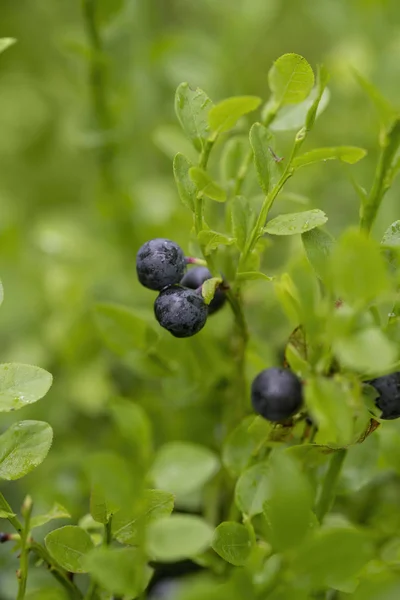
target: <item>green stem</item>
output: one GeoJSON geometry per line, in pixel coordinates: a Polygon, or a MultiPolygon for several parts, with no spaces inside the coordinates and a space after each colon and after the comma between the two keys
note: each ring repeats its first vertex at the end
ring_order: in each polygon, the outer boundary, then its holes
{"type": "Polygon", "coordinates": [[[75,600],[81,600],[83,596],[79,589],[69,578],[68,573],[58,566],[44,547],[31,539],[30,544],[30,550],[47,565],[51,574],[65,589],[68,592],[69,596],[75,600]]]}
{"type": "Polygon", "coordinates": [[[338,480],[342,467],[344,461],[347,454],[347,449],[342,449],[335,452],[331,459],[329,467],[323,483],[321,491],[316,508],[316,516],[321,523],[332,505],[334,500],[338,480]]]}
{"type": "Polygon", "coordinates": [[[33,505],[32,500],[29,496],[25,499],[23,507],[24,523],[21,535],[20,565],[19,574],[19,582],[17,600],[23,600],[25,597],[28,576],[29,560],[29,549],[28,540],[30,532],[30,522],[33,505]]]}

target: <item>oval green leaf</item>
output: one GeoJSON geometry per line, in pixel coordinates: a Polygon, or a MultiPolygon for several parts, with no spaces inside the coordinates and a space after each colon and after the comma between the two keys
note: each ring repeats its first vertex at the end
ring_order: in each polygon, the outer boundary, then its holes
{"type": "Polygon", "coordinates": [[[268,465],[265,461],[254,465],[244,471],[240,476],[237,482],[235,490],[235,501],[237,506],[241,512],[251,517],[263,512],[263,506],[268,497],[269,492],[268,465]]]}
{"type": "Polygon", "coordinates": [[[209,198],[218,202],[225,202],[227,198],[225,190],[221,187],[202,169],[198,167],[191,167],[189,171],[189,175],[191,179],[195,184],[197,188],[197,197],[207,196],[209,198]]]}
{"type": "Polygon", "coordinates": [[[201,292],[204,300],[207,305],[209,305],[213,299],[216,291],[218,287],[219,287],[223,280],[217,277],[218,278],[212,278],[205,281],[204,282],[201,287],[201,292]]]}
{"type": "Polygon", "coordinates": [[[226,99],[212,107],[208,115],[210,127],[216,134],[226,132],[235,126],[239,118],[257,109],[261,103],[261,98],[254,96],[239,96],[226,99]]]}
{"type": "Polygon", "coordinates": [[[49,424],[39,421],[21,421],[11,426],[5,433],[0,436],[0,480],[15,480],[22,477],[41,464],[47,455],[51,446],[53,437],[53,431],[49,424]]]}
{"type": "Polygon", "coordinates": [[[297,54],[290,53],[282,56],[277,59],[270,70],[268,77],[270,88],[273,94],[276,105],[281,106],[288,104],[296,104],[302,102],[310,93],[314,85],[314,74],[311,67],[305,58],[297,54]]]}
{"type": "Polygon", "coordinates": [[[45,370],[35,366],[17,363],[0,364],[0,412],[7,412],[17,410],[42,398],[48,391],[52,383],[52,375],[45,370]]]}
{"type": "Polygon", "coordinates": [[[192,89],[188,83],[181,83],[177,89],[175,97],[175,111],[178,119],[185,133],[199,152],[201,151],[208,136],[209,131],[208,114],[213,104],[209,97],[200,88],[192,89]]]}
{"type": "Polygon", "coordinates": [[[335,244],[335,240],[331,235],[319,228],[315,228],[302,234],[302,240],[307,257],[314,270],[321,280],[324,281],[327,273],[328,260],[335,244]]]}
{"type": "Polygon", "coordinates": [[[273,235],[289,235],[302,234],[324,224],[328,220],[324,212],[318,209],[313,209],[313,210],[296,213],[292,213],[280,215],[268,222],[263,232],[273,235]]]}
{"type": "Polygon", "coordinates": [[[193,557],[203,552],[210,546],[213,535],[213,530],[208,523],[199,517],[190,515],[176,514],[168,518],[159,520],[151,524],[147,531],[147,543],[148,551],[152,558],[164,562],[173,562],[193,557]]]}
{"type": "Polygon", "coordinates": [[[319,162],[325,162],[329,160],[338,160],[350,164],[354,164],[356,163],[366,156],[367,152],[365,149],[351,146],[340,146],[336,147],[319,148],[306,153],[295,158],[292,165],[296,168],[299,168],[319,162]]]}
{"type": "Polygon", "coordinates": [[[195,202],[198,190],[196,185],[189,175],[189,171],[192,167],[192,163],[182,154],[178,153],[175,157],[173,163],[173,172],[178,191],[179,196],[183,204],[193,212],[195,207],[195,202]]]}
{"type": "Polygon", "coordinates": [[[84,573],[88,571],[84,563],[84,558],[90,551],[94,549],[94,544],[89,534],[81,527],[68,525],[50,532],[45,539],[45,544],[48,551],[54,560],[63,568],[72,573],[84,573]]]}
{"type": "Polygon", "coordinates": [[[222,522],[216,529],[212,541],[212,547],[216,553],[229,563],[236,566],[243,566],[249,557],[252,549],[252,543],[249,532],[244,525],[233,522],[222,522]]]}

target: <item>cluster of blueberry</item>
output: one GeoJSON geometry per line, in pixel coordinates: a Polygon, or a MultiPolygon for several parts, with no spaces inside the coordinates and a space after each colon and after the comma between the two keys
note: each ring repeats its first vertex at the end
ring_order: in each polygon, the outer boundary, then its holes
{"type": "Polygon", "coordinates": [[[187,265],[190,259],[186,259],[182,249],[173,241],[161,238],[156,238],[145,243],[138,251],[136,261],[136,266],[138,278],[141,284],[150,289],[160,292],[154,304],[154,310],[156,318],[160,325],[176,337],[180,338],[189,337],[199,332],[204,326],[209,315],[214,313],[224,305],[226,298],[223,289],[217,289],[213,299],[208,306],[201,295],[201,285],[213,276],[206,267],[193,267],[185,274],[187,265]]]}

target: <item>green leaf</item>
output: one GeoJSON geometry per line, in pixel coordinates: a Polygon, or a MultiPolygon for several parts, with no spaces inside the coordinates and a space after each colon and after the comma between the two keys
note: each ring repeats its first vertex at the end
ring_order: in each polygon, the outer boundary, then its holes
{"type": "Polygon", "coordinates": [[[264,513],[267,520],[269,532],[268,540],[274,549],[279,552],[298,545],[309,531],[311,519],[312,495],[308,480],[301,470],[300,463],[290,456],[282,452],[271,455],[269,463],[269,497],[264,506],[264,513]]]}
{"type": "MultiPolygon", "coordinates": [[[[273,132],[297,130],[303,126],[310,110],[318,98],[319,94],[319,90],[317,85],[311,92],[309,96],[301,103],[294,105],[289,105],[282,107],[275,119],[271,123],[270,128],[273,132]]],[[[330,98],[330,93],[328,89],[325,89],[319,102],[316,114],[316,118],[327,108],[330,98]]]]}
{"type": "Polygon", "coordinates": [[[58,519],[71,518],[71,516],[67,510],[63,506],[56,502],[50,510],[50,511],[45,514],[39,515],[32,517],[30,525],[31,529],[41,526],[53,520],[58,519]]]}
{"type": "Polygon", "coordinates": [[[167,156],[169,160],[173,160],[177,153],[181,153],[188,157],[190,161],[197,161],[197,153],[190,142],[182,131],[178,125],[166,125],[160,125],[152,132],[152,140],[156,147],[167,156]]]}
{"type": "Polygon", "coordinates": [[[250,142],[253,153],[254,162],[256,169],[259,184],[265,195],[267,195],[270,187],[270,183],[274,172],[276,169],[276,164],[269,148],[271,142],[272,136],[269,130],[260,123],[255,123],[250,130],[250,142]]]}
{"type": "Polygon", "coordinates": [[[52,375],[48,372],[38,367],[30,365],[17,363],[0,364],[0,412],[7,412],[17,410],[42,398],[48,391],[52,383],[52,375]]]}
{"type": "Polygon", "coordinates": [[[255,110],[261,105],[261,98],[253,96],[238,96],[226,99],[212,107],[208,116],[211,130],[215,132],[213,138],[217,134],[225,132],[234,127],[239,119],[246,114],[255,110]]]}
{"type": "Polygon", "coordinates": [[[192,167],[192,163],[182,154],[178,153],[175,157],[173,163],[173,171],[175,180],[180,198],[183,204],[193,212],[195,208],[195,202],[197,194],[197,187],[191,178],[189,172],[192,167]]]}
{"type": "Polygon", "coordinates": [[[5,519],[7,519],[11,517],[15,517],[16,516],[15,513],[14,513],[0,509],[0,518],[5,519]]]}
{"type": "Polygon", "coordinates": [[[243,471],[237,482],[235,490],[235,502],[240,511],[250,517],[252,517],[263,512],[263,506],[269,495],[268,462],[260,462],[243,471]]]}
{"type": "Polygon", "coordinates": [[[324,94],[325,90],[330,78],[330,76],[328,72],[323,65],[318,65],[317,76],[316,95],[314,100],[307,113],[305,121],[305,127],[306,131],[310,131],[313,127],[318,114],[318,110],[324,94]]]}
{"type": "Polygon", "coordinates": [[[334,238],[328,233],[319,228],[315,228],[302,234],[302,240],[307,257],[311,265],[318,276],[323,282],[325,279],[330,255],[335,244],[334,238]]]}
{"type": "Polygon", "coordinates": [[[249,532],[244,525],[233,522],[222,522],[216,529],[212,541],[212,547],[216,553],[229,563],[236,566],[243,566],[249,557],[252,549],[252,543],[249,532]]]}
{"type": "Polygon", "coordinates": [[[39,421],[22,421],[13,425],[0,436],[0,480],[15,480],[20,478],[27,474],[41,464],[46,457],[52,444],[53,432],[49,424],[39,421]]]}
{"type": "Polygon", "coordinates": [[[208,114],[213,104],[209,97],[199,88],[192,90],[188,83],[181,83],[177,89],[175,99],[175,109],[177,117],[187,137],[191,140],[197,151],[202,151],[209,133],[208,114]]]}
{"type": "Polygon", "coordinates": [[[143,552],[138,548],[119,548],[102,547],[94,549],[83,558],[82,562],[86,570],[97,583],[104,589],[113,594],[129,596],[131,598],[136,598],[144,589],[152,572],[148,573],[145,579],[145,566],[143,552]]]}
{"type": "Polygon", "coordinates": [[[148,552],[153,559],[163,562],[174,562],[188,558],[191,558],[203,552],[210,546],[213,535],[213,528],[201,518],[196,516],[180,514],[175,514],[170,517],[158,520],[150,525],[147,531],[147,542],[148,552]]]}
{"type": "Polygon", "coordinates": [[[196,184],[197,188],[197,197],[201,197],[206,196],[209,198],[218,202],[225,202],[227,198],[225,190],[212,180],[210,176],[204,170],[199,167],[191,167],[189,170],[189,175],[192,181],[196,184]]]}
{"type": "Polygon", "coordinates": [[[340,146],[336,147],[319,148],[308,152],[295,158],[292,165],[296,168],[299,168],[319,162],[325,162],[329,160],[338,160],[350,164],[354,164],[364,158],[367,153],[367,151],[361,148],[349,146],[340,146]]]}
{"type": "Polygon", "coordinates": [[[158,335],[148,322],[129,308],[124,306],[110,303],[111,304],[97,304],[94,309],[95,311],[95,322],[100,334],[102,338],[109,348],[118,354],[123,356],[134,350],[144,351],[148,351],[158,338],[158,335]]]}
{"type": "Polygon", "coordinates": [[[342,299],[358,306],[368,303],[378,296],[384,293],[390,289],[390,285],[386,265],[379,246],[375,241],[356,229],[350,229],[343,234],[336,245],[331,255],[329,276],[333,288],[342,299]]]}
{"type": "Polygon", "coordinates": [[[219,462],[217,456],[210,450],[204,446],[183,442],[171,442],[161,447],[156,456],[152,471],[152,477],[154,482],[157,487],[168,491],[178,495],[185,495],[200,489],[204,486],[204,484],[216,474],[219,469],[219,462]]]}
{"type": "Polygon", "coordinates": [[[311,91],[314,85],[314,74],[311,67],[305,58],[297,54],[292,53],[281,56],[277,59],[270,70],[268,77],[270,88],[274,96],[274,100],[277,106],[282,106],[286,104],[296,104],[305,100],[311,91]]]}
{"type": "Polygon", "coordinates": [[[130,446],[137,461],[145,468],[149,463],[153,452],[152,437],[152,429],[150,420],[143,408],[130,400],[121,397],[112,400],[110,407],[111,414],[118,428],[120,435],[130,446]]]}
{"type": "Polygon", "coordinates": [[[0,38],[0,53],[1,53],[11,46],[15,44],[17,40],[14,38],[0,38]]]}
{"type": "Polygon", "coordinates": [[[209,305],[213,299],[216,291],[220,285],[223,281],[221,278],[217,277],[215,278],[211,278],[205,281],[202,285],[201,293],[204,300],[207,305],[209,305]]]}
{"type": "Polygon", "coordinates": [[[238,173],[249,151],[249,144],[247,136],[236,136],[226,141],[222,152],[220,162],[220,177],[224,183],[232,182],[238,175],[238,173]]]}
{"type": "Polygon", "coordinates": [[[69,525],[50,532],[45,538],[45,544],[48,551],[54,560],[63,568],[72,573],[85,573],[87,570],[84,564],[84,557],[94,548],[94,544],[89,534],[84,530],[77,526],[71,526],[69,525]]]}
{"type": "Polygon", "coordinates": [[[362,373],[372,373],[389,370],[398,358],[397,345],[390,341],[381,330],[375,327],[371,327],[355,332],[348,336],[341,338],[335,340],[333,345],[334,353],[342,365],[362,373]]]}
{"type": "Polygon", "coordinates": [[[172,512],[174,505],[174,498],[173,494],[161,490],[149,489],[144,492],[144,497],[140,505],[129,509],[123,509],[119,511],[113,516],[112,525],[113,536],[122,544],[138,545],[143,536],[145,531],[149,524],[161,518],[168,517],[172,512]]]}
{"type": "Polygon", "coordinates": [[[370,99],[374,105],[383,123],[388,126],[396,115],[396,110],[390,103],[373,84],[353,67],[352,70],[355,77],[360,86],[370,99]]]}
{"type": "Polygon", "coordinates": [[[275,235],[287,235],[302,234],[324,224],[328,220],[324,212],[318,209],[311,210],[297,213],[291,213],[280,215],[268,222],[263,232],[275,235]]]}
{"type": "Polygon", "coordinates": [[[251,458],[263,442],[267,440],[271,431],[272,424],[260,417],[249,416],[243,419],[243,421],[229,434],[224,443],[222,451],[222,460],[225,467],[235,476],[239,475],[247,466],[251,458]]]}
{"type": "Polygon", "coordinates": [[[205,254],[210,254],[213,250],[217,249],[221,245],[231,245],[235,243],[236,239],[215,231],[209,230],[204,230],[199,233],[197,237],[200,244],[205,246],[205,254]]]}
{"type": "Polygon", "coordinates": [[[385,232],[380,245],[391,248],[396,248],[400,246],[400,220],[393,222],[385,232]]]}
{"type": "Polygon", "coordinates": [[[243,196],[235,196],[230,203],[232,224],[232,230],[233,236],[236,240],[237,247],[242,251],[244,250],[245,244],[253,223],[254,218],[254,214],[251,206],[247,199],[243,196]]]}
{"type": "Polygon", "coordinates": [[[261,272],[255,271],[249,271],[251,272],[246,272],[238,273],[236,277],[237,282],[238,281],[252,281],[257,280],[272,281],[274,277],[270,277],[261,272]]]}

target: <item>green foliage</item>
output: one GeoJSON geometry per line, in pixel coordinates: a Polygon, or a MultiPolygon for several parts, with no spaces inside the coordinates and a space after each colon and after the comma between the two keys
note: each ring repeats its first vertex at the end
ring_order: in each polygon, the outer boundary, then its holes
{"type": "Polygon", "coordinates": [[[250,96],[241,96],[229,98],[217,104],[210,109],[208,118],[211,130],[214,132],[214,135],[228,131],[235,126],[239,118],[250,112],[255,110],[261,105],[261,98],[250,96]]]}
{"type": "Polygon", "coordinates": [[[135,548],[96,548],[84,556],[83,563],[90,574],[99,585],[110,593],[135,597],[145,588],[148,582],[145,577],[145,573],[143,559],[139,550],[135,548]]]}
{"type": "Polygon", "coordinates": [[[299,213],[293,213],[279,216],[267,223],[264,231],[272,235],[289,235],[302,234],[324,224],[328,220],[325,213],[315,208],[314,210],[306,211],[299,213]]]}
{"type": "Polygon", "coordinates": [[[45,539],[46,547],[50,554],[59,565],[68,571],[75,573],[83,573],[87,572],[84,559],[87,554],[95,547],[89,534],[81,528],[77,526],[68,525],[59,529],[54,530],[47,535],[45,539]]]}
{"type": "Polygon", "coordinates": [[[224,190],[215,182],[211,178],[204,170],[198,167],[191,167],[189,171],[189,175],[192,180],[195,184],[197,188],[197,197],[201,197],[206,196],[209,198],[218,202],[226,202],[226,194],[224,190]]]}
{"type": "Polygon", "coordinates": [[[53,438],[53,432],[51,426],[44,422],[34,421],[22,421],[13,425],[9,428],[0,437],[0,479],[7,480],[15,480],[21,478],[41,464],[46,457],[50,449],[53,438]]]}
{"type": "Polygon", "coordinates": [[[52,383],[52,375],[43,369],[29,365],[10,363],[0,365],[0,412],[7,412],[13,410],[17,410],[42,398],[48,391],[52,383]]]}
{"type": "Polygon", "coordinates": [[[204,551],[210,546],[213,534],[212,528],[202,519],[196,516],[175,514],[168,519],[161,519],[154,522],[149,526],[147,533],[147,540],[148,552],[153,559],[164,562],[172,562],[196,556],[204,551]]]}
{"type": "Polygon", "coordinates": [[[250,535],[245,526],[234,522],[223,522],[216,528],[212,542],[212,546],[216,553],[229,563],[236,566],[241,566],[245,564],[250,555],[252,547],[252,543],[250,535]]]}
{"type": "Polygon", "coordinates": [[[212,106],[212,102],[204,92],[198,88],[194,90],[190,88],[189,83],[183,83],[177,88],[175,99],[175,111],[178,119],[185,133],[199,152],[203,149],[207,139],[209,130],[208,119],[208,115],[212,106]]]}
{"type": "Polygon", "coordinates": [[[303,101],[309,94],[314,84],[314,74],[311,67],[308,63],[305,58],[297,54],[285,54],[276,60],[269,73],[268,79],[275,103],[278,107],[288,104],[296,104],[303,101]]]}

